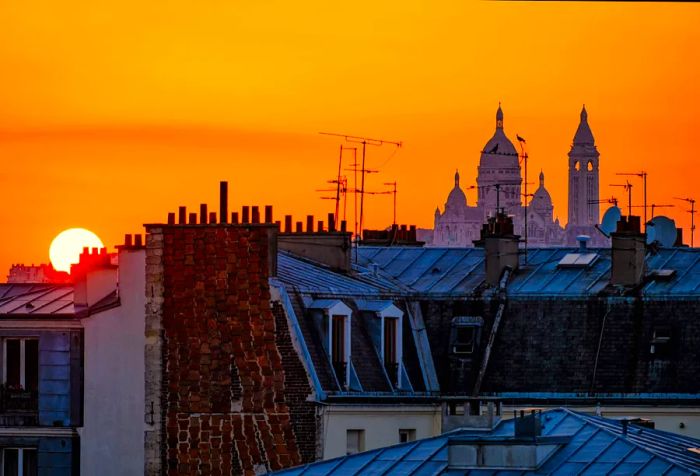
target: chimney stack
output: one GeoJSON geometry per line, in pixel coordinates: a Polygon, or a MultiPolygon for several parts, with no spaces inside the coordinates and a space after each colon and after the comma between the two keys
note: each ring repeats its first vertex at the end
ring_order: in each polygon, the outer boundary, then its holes
{"type": "Polygon", "coordinates": [[[228,181],[220,181],[220,211],[219,216],[222,224],[227,223],[228,213],[228,181]]]}
{"type": "Polygon", "coordinates": [[[646,234],[640,232],[640,218],[637,216],[624,216],[617,222],[617,230],[611,234],[612,240],[612,261],[611,284],[621,286],[633,287],[639,285],[643,280],[645,269],[646,234]]]}
{"type": "Polygon", "coordinates": [[[483,247],[485,252],[486,276],[486,282],[493,286],[498,286],[505,269],[509,268],[514,271],[518,269],[519,265],[519,247],[518,247],[520,236],[514,234],[513,222],[512,218],[505,214],[500,212],[494,217],[490,217],[487,222],[482,228],[480,240],[474,242],[475,246],[483,247]]]}

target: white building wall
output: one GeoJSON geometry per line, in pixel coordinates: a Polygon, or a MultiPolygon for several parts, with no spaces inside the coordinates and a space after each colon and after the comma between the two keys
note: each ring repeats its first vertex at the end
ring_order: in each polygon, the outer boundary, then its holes
{"type": "Polygon", "coordinates": [[[394,445],[399,443],[399,429],[415,429],[416,440],[438,435],[441,431],[441,407],[437,405],[334,405],[321,407],[323,454],[323,459],[327,459],[346,455],[347,445],[347,430],[364,430],[364,451],[382,447],[394,445]]]}
{"type": "Polygon", "coordinates": [[[145,300],[145,250],[120,251],[119,260],[119,276],[120,306],[83,319],[85,341],[84,360],[84,426],[79,430],[81,441],[81,474],[106,476],[139,475],[144,473],[144,401],[145,395],[144,362],[145,335],[144,330],[145,300]]]}

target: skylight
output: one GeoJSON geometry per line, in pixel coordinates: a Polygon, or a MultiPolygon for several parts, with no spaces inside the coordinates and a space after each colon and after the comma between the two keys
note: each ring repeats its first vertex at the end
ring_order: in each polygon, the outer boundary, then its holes
{"type": "Polygon", "coordinates": [[[568,253],[558,262],[558,267],[582,268],[590,266],[596,260],[598,256],[596,253],[568,253]]]}

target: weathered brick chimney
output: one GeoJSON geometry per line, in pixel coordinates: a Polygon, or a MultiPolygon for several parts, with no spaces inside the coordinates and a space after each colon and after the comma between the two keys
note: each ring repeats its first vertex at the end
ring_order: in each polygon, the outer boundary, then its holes
{"type": "Polygon", "coordinates": [[[642,282],[645,271],[646,235],[640,231],[640,218],[637,216],[624,216],[617,222],[617,230],[611,234],[612,240],[612,260],[611,283],[613,285],[632,287],[638,285],[642,282]]]}
{"type": "MultiPolygon", "coordinates": [[[[309,462],[314,457],[299,449],[315,443],[315,421],[313,417],[302,420],[299,415],[308,395],[295,394],[286,366],[292,359],[286,347],[292,348],[285,320],[277,319],[271,300],[269,279],[275,272],[279,223],[272,222],[272,208],[266,206],[262,222],[258,206],[246,207],[228,217],[227,187],[222,185],[219,218],[202,204],[198,213],[187,214],[186,207],[180,207],[178,224],[173,213],[169,214],[167,224],[148,224],[146,245],[145,458],[145,474],[256,474],[309,462]]],[[[309,386],[302,374],[301,385],[309,386]]]]}
{"type": "Polygon", "coordinates": [[[480,240],[474,242],[475,246],[483,247],[485,252],[486,274],[486,282],[493,286],[497,286],[505,269],[509,268],[514,271],[518,269],[519,265],[519,252],[518,250],[519,236],[514,234],[512,218],[504,213],[499,212],[496,216],[489,218],[486,224],[482,227],[480,240]]]}

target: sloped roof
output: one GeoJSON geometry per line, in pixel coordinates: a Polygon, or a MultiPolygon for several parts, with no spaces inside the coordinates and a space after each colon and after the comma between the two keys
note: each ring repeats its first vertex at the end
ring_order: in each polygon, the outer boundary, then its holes
{"type": "Polygon", "coordinates": [[[593,474],[683,475],[700,474],[700,455],[687,449],[700,446],[700,441],[670,433],[630,425],[627,435],[623,435],[621,422],[562,409],[556,409],[542,413],[543,436],[570,437],[538,470],[504,470],[483,468],[476,470],[452,469],[448,468],[448,441],[453,438],[509,437],[514,433],[514,420],[501,421],[493,431],[487,433],[470,430],[458,430],[438,436],[310,464],[273,473],[280,476],[325,475],[479,475],[523,475],[548,474],[552,475],[593,474]]]}
{"type": "MultiPolygon", "coordinates": [[[[472,293],[483,283],[485,275],[484,251],[480,248],[419,248],[397,247],[360,247],[358,269],[367,269],[374,265],[379,267],[379,275],[390,283],[401,285],[405,294],[424,294],[433,297],[454,297],[472,293]]],[[[558,267],[558,263],[566,254],[577,252],[579,248],[541,248],[528,250],[527,265],[521,255],[521,268],[508,283],[508,296],[562,296],[593,295],[603,290],[609,284],[611,265],[611,248],[589,249],[599,256],[589,267],[575,268],[558,267]]],[[[648,298],[668,296],[697,298],[700,293],[700,248],[661,248],[658,252],[647,256],[647,270],[671,269],[676,272],[668,279],[650,279],[643,285],[642,295],[648,298]]]]}
{"type": "Polygon", "coordinates": [[[0,316],[7,318],[23,318],[36,316],[71,317],[75,315],[73,289],[71,285],[40,283],[42,284],[0,284],[0,316]]]}

